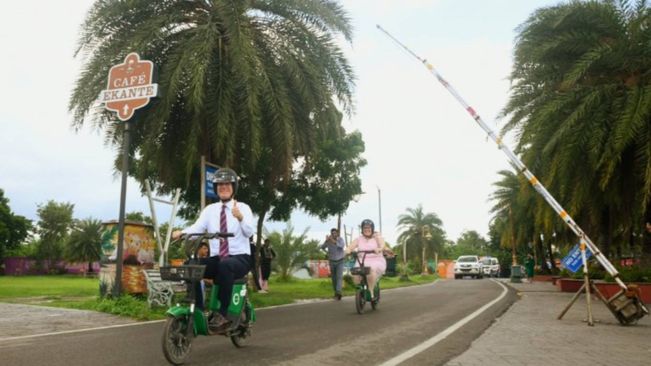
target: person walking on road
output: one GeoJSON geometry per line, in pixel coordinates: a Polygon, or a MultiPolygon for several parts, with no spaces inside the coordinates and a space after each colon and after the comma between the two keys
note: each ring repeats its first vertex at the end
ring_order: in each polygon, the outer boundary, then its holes
{"type": "Polygon", "coordinates": [[[326,236],[326,241],[321,245],[321,249],[327,250],[330,267],[331,277],[334,293],[334,298],[337,300],[341,300],[342,294],[342,282],[344,263],[344,254],[345,244],[343,238],[340,237],[337,229],[334,228],[330,230],[330,235],[326,236]]]}

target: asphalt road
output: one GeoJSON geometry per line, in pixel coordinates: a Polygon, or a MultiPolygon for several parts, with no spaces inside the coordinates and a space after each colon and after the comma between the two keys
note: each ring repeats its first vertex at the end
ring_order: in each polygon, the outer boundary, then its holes
{"type": "MultiPolygon", "coordinates": [[[[258,319],[244,348],[237,349],[223,336],[200,337],[195,340],[187,365],[295,365],[318,364],[322,365],[361,364],[370,365],[381,364],[436,336],[448,333],[449,328],[503,294],[506,289],[492,280],[466,280],[441,281],[428,285],[384,291],[378,310],[372,311],[367,303],[367,312],[362,315],[356,313],[353,298],[348,297],[339,302],[329,301],[257,310],[258,319]]],[[[132,326],[27,338],[0,340],[0,363],[7,365],[167,365],[161,349],[162,322],[132,326]]],[[[432,346],[424,349],[402,363],[406,365],[440,365],[461,353],[517,298],[513,290],[508,290],[505,296],[474,318],[432,346]]]]}

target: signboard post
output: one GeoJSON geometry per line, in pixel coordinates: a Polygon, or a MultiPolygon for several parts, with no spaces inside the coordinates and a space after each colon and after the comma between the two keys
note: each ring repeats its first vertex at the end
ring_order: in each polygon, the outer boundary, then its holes
{"type": "Polygon", "coordinates": [[[214,174],[219,170],[219,166],[211,163],[206,162],[205,158],[203,155],[201,158],[201,188],[201,211],[206,205],[207,198],[215,200],[219,198],[214,191],[213,186],[213,182],[214,174]]]}
{"type": "Polygon", "coordinates": [[[586,244],[581,241],[580,246],[581,255],[584,269],[584,282],[586,294],[587,308],[587,316],[588,314],[587,322],[589,326],[593,326],[594,323],[591,306],[591,296],[590,291],[591,285],[589,277],[587,256],[586,253],[586,244]]]}
{"type": "Polygon", "coordinates": [[[591,305],[591,291],[594,291],[604,303],[608,306],[608,302],[589,279],[588,259],[592,254],[583,240],[580,243],[575,245],[567,256],[562,261],[562,265],[571,272],[576,272],[583,266],[583,272],[584,282],[580,289],[575,294],[571,300],[558,317],[559,321],[561,319],[577,299],[581,293],[585,291],[587,306],[587,317],[586,321],[589,326],[593,326],[594,322],[591,305]]]}
{"type": "Polygon", "coordinates": [[[122,251],[124,240],[124,223],[127,179],[129,158],[128,154],[130,141],[129,122],[136,110],[145,107],[153,97],[157,96],[157,84],[153,83],[153,76],[154,66],[151,61],[141,60],[137,53],[129,53],[123,63],[115,65],[110,69],[107,84],[107,89],[100,94],[100,102],[105,103],[106,110],[117,112],[118,119],[124,122],[122,172],[119,219],[118,239],[116,267],[116,278],[113,296],[118,297],[121,293],[122,265],[122,251]]]}

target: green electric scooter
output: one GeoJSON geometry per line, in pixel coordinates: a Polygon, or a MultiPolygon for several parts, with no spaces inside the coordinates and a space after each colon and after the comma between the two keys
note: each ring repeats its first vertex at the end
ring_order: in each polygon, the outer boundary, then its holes
{"type": "Polygon", "coordinates": [[[370,302],[373,310],[374,310],[378,307],[380,299],[380,292],[379,279],[372,293],[368,286],[367,276],[370,272],[371,267],[365,267],[364,265],[366,254],[371,254],[376,252],[374,251],[356,251],[351,254],[359,264],[359,267],[353,267],[350,274],[360,276],[360,283],[356,285],[355,298],[355,303],[358,314],[363,314],[366,302],[370,302]]]}
{"type": "MultiPolygon", "coordinates": [[[[196,289],[201,289],[200,282],[203,278],[206,266],[198,263],[197,252],[202,240],[220,237],[232,237],[233,233],[218,233],[208,234],[183,234],[179,240],[183,242],[188,259],[187,264],[177,267],[166,266],[161,268],[161,279],[169,281],[185,281],[187,285],[187,297],[167,310],[167,321],[164,327],[162,342],[163,353],[170,364],[179,365],[183,364],[189,355],[194,338],[201,335],[214,335],[209,326],[210,319],[219,311],[220,303],[218,298],[219,286],[214,284],[210,292],[208,304],[205,312],[196,307],[196,289]]],[[[247,282],[247,276],[235,281],[230,302],[227,313],[227,319],[231,320],[231,326],[224,332],[219,334],[230,338],[233,344],[238,348],[243,346],[245,342],[251,335],[251,328],[255,320],[255,311],[248,299],[247,282]]]]}

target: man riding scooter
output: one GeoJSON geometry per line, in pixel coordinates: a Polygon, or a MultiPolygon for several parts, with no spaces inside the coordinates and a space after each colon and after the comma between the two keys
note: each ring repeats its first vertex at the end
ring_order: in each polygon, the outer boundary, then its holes
{"type": "Polygon", "coordinates": [[[206,269],[204,276],[219,285],[219,294],[220,308],[218,313],[211,319],[210,326],[211,331],[218,333],[223,332],[230,326],[231,320],[226,318],[234,281],[245,276],[251,269],[250,248],[249,239],[254,233],[253,215],[249,206],[234,199],[238,186],[238,175],[230,168],[221,168],[215,174],[213,181],[213,188],[220,201],[206,206],[194,224],[181,231],[175,231],[172,236],[176,240],[183,234],[213,232],[232,233],[234,237],[209,239],[211,257],[205,259],[206,269]]]}

